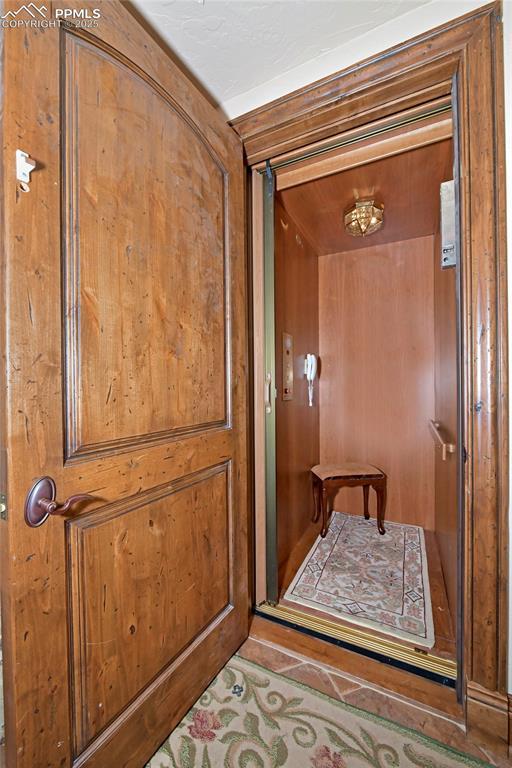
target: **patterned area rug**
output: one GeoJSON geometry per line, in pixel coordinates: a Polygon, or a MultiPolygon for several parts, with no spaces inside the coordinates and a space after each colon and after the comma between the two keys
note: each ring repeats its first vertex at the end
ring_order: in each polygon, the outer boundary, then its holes
{"type": "Polygon", "coordinates": [[[308,687],[235,656],[222,671],[147,765],[146,768],[278,768],[283,765],[292,768],[432,768],[454,768],[458,766],[482,766],[486,764],[452,750],[416,732],[326,696],[308,687]]]}
{"type": "Polygon", "coordinates": [[[376,629],[380,632],[410,641],[422,647],[431,648],[435,641],[424,537],[422,527],[386,522],[386,535],[379,535],[375,520],[334,512],[325,539],[318,538],[285,594],[285,600],[314,608],[359,625],[376,629]]]}

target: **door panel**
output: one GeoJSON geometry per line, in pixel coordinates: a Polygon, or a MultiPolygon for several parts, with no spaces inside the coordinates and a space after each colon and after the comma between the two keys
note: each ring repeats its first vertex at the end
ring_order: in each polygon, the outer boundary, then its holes
{"type": "Polygon", "coordinates": [[[229,582],[229,514],[227,499],[227,468],[225,464],[195,474],[158,490],[133,496],[121,502],[81,516],[68,524],[71,585],[71,633],[74,650],[75,707],[74,714],[78,749],[82,749],[142,691],[149,680],[154,678],[223,611],[230,611],[232,597],[229,582]],[[147,647],[151,653],[140,653],[147,647]],[[195,598],[188,604],[191,593],[195,598]]]}
{"type": "Polygon", "coordinates": [[[65,203],[69,216],[65,241],[66,305],[66,357],[69,374],[66,409],[68,456],[131,445],[175,432],[215,426],[226,422],[224,261],[225,249],[225,170],[209,145],[157,85],[106,53],[70,34],[65,34],[65,92],[64,113],[66,195],[65,203]],[[104,343],[110,339],[121,340],[119,344],[104,343]],[[138,209],[134,218],[134,201],[138,209]]]}
{"type": "Polygon", "coordinates": [[[246,332],[242,154],[239,139],[120,2],[101,4],[101,19],[93,34],[74,27],[12,30],[5,35],[4,204],[6,359],[6,423],[8,519],[2,522],[2,605],[4,634],[7,764],[14,767],[124,765],[140,768],[248,633],[246,458],[246,332]],[[23,520],[24,499],[34,480],[44,474],[55,478],[59,502],[78,492],[95,496],[64,518],[52,515],[40,528],[30,529],[23,520]],[[15,185],[14,152],[19,147],[38,161],[27,194],[15,185]]]}

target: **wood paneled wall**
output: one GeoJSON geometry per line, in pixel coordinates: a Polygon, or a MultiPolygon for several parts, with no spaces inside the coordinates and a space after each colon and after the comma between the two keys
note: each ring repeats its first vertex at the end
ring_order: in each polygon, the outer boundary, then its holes
{"type": "Polygon", "coordinates": [[[278,556],[280,577],[283,573],[289,556],[311,523],[313,509],[310,468],[319,461],[319,426],[318,383],[315,384],[314,407],[308,407],[307,386],[304,374],[304,357],[307,352],[319,355],[318,275],[318,257],[277,199],[275,217],[275,318],[276,340],[276,442],[278,534],[278,556]],[[294,369],[294,395],[292,400],[282,401],[282,336],[283,332],[293,335],[294,369]]]}
{"type": "MultiPolygon", "coordinates": [[[[457,362],[456,297],[456,272],[454,268],[442,270],[439,263],[439,237],[436,236],[434,258],[435,355],[435,418],[440,424],[444,440],[457,445],[457,362]]],[[[457,497],[457,453],[448,454],[446,461],[442,461],[441,452],[437,448],[435,460],[435,530],[452,619],[455,620],[457,613],[458,524],[457,497]]]]}
{"type": "MultiPolygon", "coordinates": [[[[319,259],[320,374],[320,462],[363,461],[377,465],[388,474],[387,519],[434,528],[434,450],[428,424],[434,413],[434,314],[433,235],[409,240],[368,247],[351,252],[324,256],[319,259]]],[[[335,509],[362,513],[362,491],[357,489],[343,489],[338,495],[335,509]]],[[[374,510],[375,498],[370,498],[374,510]]]]}

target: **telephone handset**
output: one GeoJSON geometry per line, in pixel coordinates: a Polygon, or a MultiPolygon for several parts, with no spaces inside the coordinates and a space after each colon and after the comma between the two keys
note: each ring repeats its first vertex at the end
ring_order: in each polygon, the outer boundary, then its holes
{"type": "Polygon", "coordinates": [[[313,384],[317,374],[317,357],[313,354],[308,353],[305,358],[304,376],[306,376],[308,384],[308,392],[309,406],[312,407],[313,405],[313,384]]]}
{"type": "Polygon", "coordinates": [[[305,363],[305,374],[307,378],[308,382],[313,382],[316,376],[317,370],[317,359],[315,355],[307,353],[305,363]]]}

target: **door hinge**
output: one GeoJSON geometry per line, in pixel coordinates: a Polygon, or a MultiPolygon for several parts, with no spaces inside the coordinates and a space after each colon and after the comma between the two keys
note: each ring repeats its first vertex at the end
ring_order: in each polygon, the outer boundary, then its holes
{"type": "MultiPolygon", "coordinates": [[[[7,488],[7,451],[3,446],[0,450],[0,488],[2,487],[7,488]]],[[[0,520],[7,520],[8,513],[7,504],[7,492],[0,492],[0,520]]]]}
{"type": "Polygon", "coordinates": [[[3,520],[7,520],[7,516],[8,512],[7,507],[7,499],[6,494],[2,493],[0,493],[0,519],[3,520]]]}
{"type": "Polygon", "coordinates": [[[462,450],[462,457],[464,465],[466,462],[467,464],[467,451],[465,447],[463,445],[462,450]]]}
{"type": "Polygon", "coordinates": [[[274,194],[274,174],[269,160],[267,160],[266,165],[265,171],[266,177],[266,193],[269,198],[273,198],[274,194]]]}

